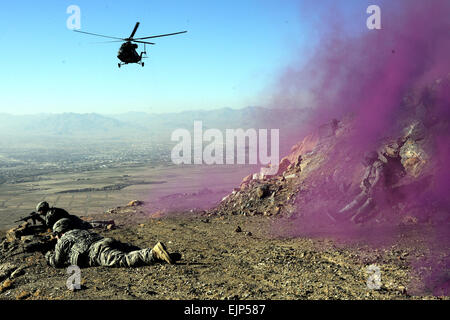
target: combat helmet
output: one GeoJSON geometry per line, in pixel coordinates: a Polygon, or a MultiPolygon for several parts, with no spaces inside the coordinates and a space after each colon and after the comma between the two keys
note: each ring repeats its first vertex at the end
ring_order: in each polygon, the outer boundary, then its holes
{"type": "Polygon", "coordinates": [[[42,201],[38,203],[36,207],[36,211],[38,212],[42,211],[47,212],[50,208],[48,202],[44,201],[42,201]]]}
{"type": "Polygon", "coordinates": [[[72,229],[72,225],[71,220],[67,218],[64,218],[59,220],[54,224],[53,229],[53,233],[59,233],[59,234],[63,233],[72,229]]]}

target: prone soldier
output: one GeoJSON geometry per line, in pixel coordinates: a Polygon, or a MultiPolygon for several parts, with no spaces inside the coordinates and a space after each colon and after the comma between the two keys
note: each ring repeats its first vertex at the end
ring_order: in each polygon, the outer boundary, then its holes
{"type": "Polygon", "coordinates": [[[54,252],[48,252],[45,256],[48,264],[56,268],[65,267],[69,265],[76,265],[80,267],[98,266],[115,267],[136,267],[146,265],[151,265],[159,261],[163,261],[172,264],[182,256],[178,253],[169,254],[164,244],[159,242],[152,248],[141,249],[138,247],[110,238],[106,238],[96,233],[91,232],[87,230],[74,229],[71,220],[64,218],[55,223],[53,227],[53,232],[58,240],[54,252]]]}
{"type": "Polygon", "coordinates": [[[98,227],[115,226],[114,220],[104,221],[95,220],[90,222],[85,221],[75,215],[70,215],[65,209],[50,207],[46,201],[41,201],[36,207],[36,211],[14,222],[16,223],[24,221],[24,223],[7,231],[6,237],[10,247],[18,247],[22,248],[24,252],[41,252],[44,254],[48,251],[54,249],[57,240],[52,236],[51,231],[52,227],[58,220],[65,219],[69,219],[73,227],[81,230],[85,230],[98,227]],[[30,220],[34,223],[31,226],[30,220]],[[40,225],[36,223],[40,221],[40,225]]]}
{"type": "Polygon", "coordinates": [[[115,225],[113,220],[108,221],[104,221],[96,220],[91,223],[83,220],[77,216],[69,214],[67,211],[61,208],[51,207],[49,205],[46,201],[41,201],[36,207],[37,213],[45,218],[39,220],[44,224],[47,228],[52,229],[53,225],[60,219],[67,218],[71,221],[74,228],[85,230],[97,227],[105,226],[110,224],[115,225]]]}
{"type": "Polygon", "coordinates": [[[53,225],[59,220],[65,218],[70,219],[73,223],[75,225],[80,229],[89,229],[93,226],[74,215],[70,215],[67,211],[61,208],[51,207],[49,205],[46,201],[43,201],[38,203],[36,207],[36,211],[43,217],[43,223],[47,228],[52,229],[53,225]]]}

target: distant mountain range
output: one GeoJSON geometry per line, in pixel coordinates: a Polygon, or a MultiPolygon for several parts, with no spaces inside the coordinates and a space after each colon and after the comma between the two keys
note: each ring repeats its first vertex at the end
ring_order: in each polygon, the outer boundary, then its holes
{"type": "Polygon", "coordinates": [[[49,114],[21,115],[0,114],[0,134],[17,135],[35,135],[46,136],[51,135],[68,136],[88,136],[97,135],[101,136],[108,135],[121,136],[125,134],[138,134],[144,131],[153,133],[173,131],[178,128],[192,129],[194,120],[202,120],[204,128],[216,128],[220,129],[231,128],[266,128],[283,126],[295,123],[302,118],[302,113],[298,111],[292,112],[280,112],[276,110],[258,107],[249,107],[241,109],[224,108],[216,110],[204,111],[200,110],[161,114],[152,114],[141,112],[133,112],[105,115],[94,113],[83,114],[73,113],[49,114]]]}
{"type": "Polygon", "coordinates": [[[66,113],[60,114],[47,114],[25,115],[20,115],[0,114],[0,134],[35,135],[40,135],[44,136],[49,135],[82,135],[96,133],[107,133],[126,128],[126,124],[116,119],[98,114],[94,113],[86,114],[66,113]]]}

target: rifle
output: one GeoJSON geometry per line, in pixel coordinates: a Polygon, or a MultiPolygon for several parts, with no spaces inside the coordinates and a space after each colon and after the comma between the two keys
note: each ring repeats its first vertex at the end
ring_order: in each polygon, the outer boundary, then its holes
{"type": "Polygon", "coordinates": [[[39,213],[32,211],[29,215],[22,218],[16,221],[13,222],[16,223],[23,221],[26,222],[32,219],[33,225],[36,225],[36,221],[38,221],[42,223],[44,223],[44,220],[40,217],[39,213]]]}
{"type": "Polygon", "coordinates": [[[36,239],[30,243],[25,244],[23,247],[23,251],[28,253],[39,252],[43,254],[47,253],[46,252],[54,250],[57,243],[57,239],[49,236],[44,236],[37,239],[36,239]]]}

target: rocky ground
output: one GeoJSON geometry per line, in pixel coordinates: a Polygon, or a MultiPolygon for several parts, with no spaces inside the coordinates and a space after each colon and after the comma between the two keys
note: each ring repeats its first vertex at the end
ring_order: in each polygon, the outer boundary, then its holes
{"type": "Polygon", "coordinates": [[[411,292],[415,277],[410,264],[411,260],[424,252],[416,245],[420,242],[420,233],[407,237],[400,237],[396,244],[380,249],[373,249],[363,244],[354,243],[350,246],[341,246],[328,239],[282,238],[274,236],[272,227],[273,217],[258,216],[248,217],[237,215],[209,217],[205,215],[183,214],[168,217],[152,218],[145,217],[138,206],[120,208],[106,214],[104,218],[113,218],[117,224],[117,229],[100,231],[106,236],[111,237],[143,247],[152,246],[158,241],[163,241],[171,252],[176,251],[184,255],[176,265],[160,264],[132,269],[96,267],[81,269],[82,289],[74,292],[67,289],[66,284],[68,277],[65,269],[54,269],[47,266],[42,253],[23,253],[20,247],[6,253],[3,249],[0,264],[0,299],[26,299],[30,300],[55,299],[259,299],[440,299],[430,295],[414,296],[411,292]],[[381,272],[381,288],[377,290],[367,288],[369,274],[366,269],[371,264],[378,266],[381,272]]]}

